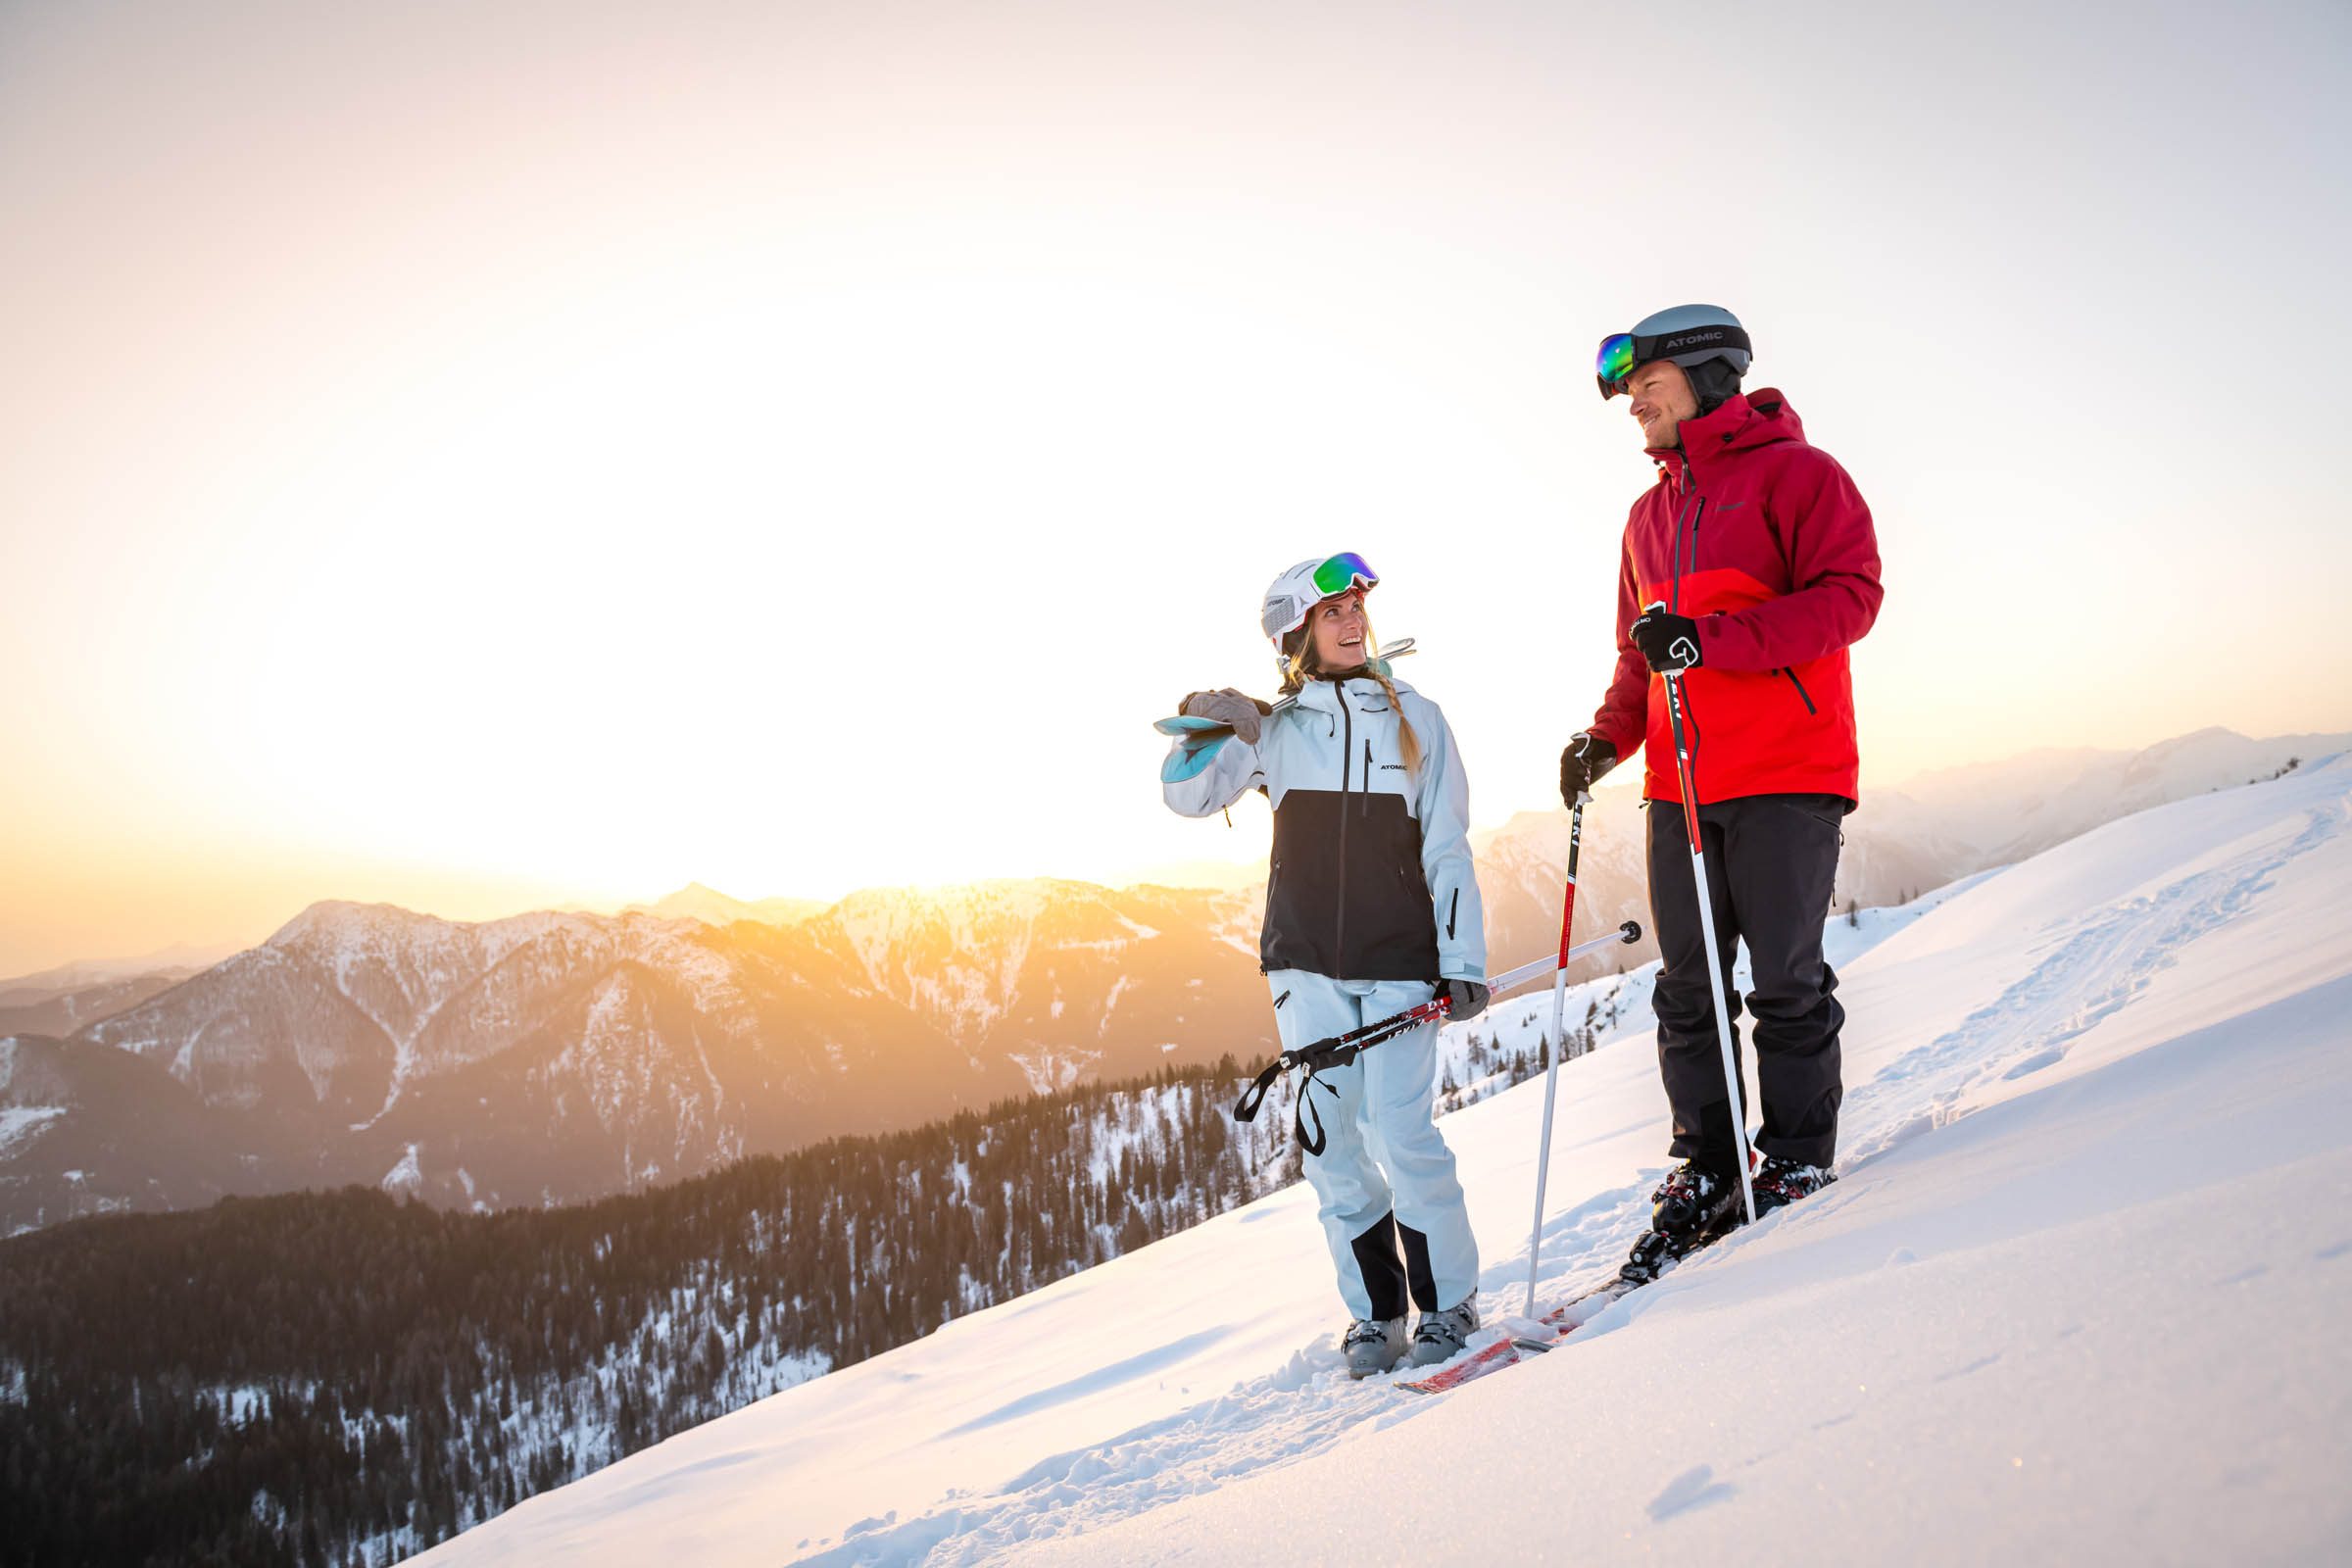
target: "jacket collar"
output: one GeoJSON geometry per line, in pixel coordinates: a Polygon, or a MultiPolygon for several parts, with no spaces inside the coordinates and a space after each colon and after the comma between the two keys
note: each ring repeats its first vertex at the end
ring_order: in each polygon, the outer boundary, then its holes
{"type": "MultiPolygon", "coordinates": [[[[1297,695],[1298,707],[1327,713],[1338,713],[1338,702],[1334,682],[1323,679],[1308,680],[1297,695]]],[[[1351,676],[1337,684],[1345,686],[1348,699],[1352,706],[1368,697],[1386,700],[1378,682],[1366,675],[1351,676]]],[[[1413,689],[1392,674],[1391,681],[1400,697],[1413,689]]]]}
{"type": "Polygon", "coordinates": [[[1679,481],[1719,455],[1786,441],[1804,441],[1802,425],[1792,407],[1777,388],[1760,388],[1752,393],[1736,393],[1709,414],[1680,423],[1678,447],[1648,449],[1647,453],[1670,480],[1679,481]]]}

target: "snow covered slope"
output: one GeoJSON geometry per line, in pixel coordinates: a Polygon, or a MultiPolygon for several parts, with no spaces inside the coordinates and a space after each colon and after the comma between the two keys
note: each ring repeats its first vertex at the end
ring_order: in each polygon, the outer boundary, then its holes
{"type": "MultiPolygon", "coordinates": [[[[2186,800],[2113,824],[1843,941],[1848,1091],[1840,1183],[1602,1313],[1553,1354],[1436,1400],[1344,1379],[1331,1341],[1337,1310],[1305,1191],[1299,1187],[669,1441],[450,1542],[421,1560],[451,1564],[672,1560],[710,1563],[1392,1561],[1838,1560],[2341,1561],[2352,1549],[2346,1472],[2352,1397],[2352,761],[2338,759],[2274,782],[2186,800]]],[[[1646,1190],[1664,1166],[1664,1108],[1638,1005],[1610,1045],[1563,1070],[1544,1267],[1548,1298],[1608,1273],[1642,1223],[1646,1190]]],[[[1491,1323],[1519,1307],[1540,1089],[1531,1084],[1446,1118],[1488,1259],[1481,1304],[1491,1323]]]]}

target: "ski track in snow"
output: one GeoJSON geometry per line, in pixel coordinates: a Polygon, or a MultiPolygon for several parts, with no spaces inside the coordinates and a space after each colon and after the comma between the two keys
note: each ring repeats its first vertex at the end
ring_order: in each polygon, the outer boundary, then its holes
{"type": "MultiPolygon", "coordinates": [[[[811,1568],[882,1568],[886,1565],[971,1565],[1015,1560],[1023,1546],[1087,1531],[1269,1469],[1307,1459],[1370,1431],[1395,1426],[1437,1408],[1441,1400],[1413,1397],[1391,1387],[1412,1370],[1359,1383],[1347,1377],[1328,1334],[1298,1348],[1279,1369],[1168,1417],[1042,1460],[990,1496],[961,1498],[910,1520],[887,1516],[853,1524],[838,1544],[795,1560],[811,1568]]],[[[1652,1175],[1635,1185],[1595,1196],[1546,1221],[1544,1257],[1550,1296],[1571,1295],[1609,1279],[1643,1223],[1652,1175]]],[[[1482,1271],[1481,1298],[1488,1323],[1472,1343],[1489,1344],[1526,1322],[1503,1311],[1525,1286],[1525,1247],[1482,1271]]],[[[1018,1403],[1054,1402],[1177,1361],[1191,1348],[1180,1341],[1088,1374],[1018,1403]]],[[[1668,1513],[1728,1496],[1728,1487],[1702,1485],[1668,1513]]],[[[1612,1314],[1631,1310],[1614,1302],[1591,1320],[1597,1329],[1612,1314]]],[[[991,1419],[1019,1413],[1007,1406],[991,1419]]]]}
{"type": "MultiPolygon", "coordinates": [[[[885,1516],[851,1525],[838,1544],[793,1561],[814,1568],[973,1565],[1013,1560],[1027,1544],[1076,1535],[1272,1468],[1307,1459],[1370,1431],[1395,1426],[1437,1408],[1441,1401],[1407,1396],[1390,1386],[1413,1374],[1405,1367],[1386,1378],[1357,1382],[1347,1377],[1329,1335],[1299,1346],[1276,1372],[1242,1382],[1222,1396],[1098,1443],[1054,1455],[1015,1477],[994,1495],[959,1499],[910,1520],[885,1516]]],[[[1597,1195],[1547,1221],[1545,1228],[1547,1297],[1574,1295],[1610,1278],[1643,1222],[1654,1172],[1636,1185],[1597,1195]]],[[[1482,1271],[1481,1298],[1487,1322],[1472,1344],[1486,1345],[1526,1324],[1499,1303],[1517,1300],[1527,1272],[1524,1245],[1512,1256],[1482,1271]]],[[[1072,1380],[1032,1399],[1053,1403],[1180,1359],[1189,1347],[1180,1341],[1072,1380]]],[[[1728,1488],[1703,1486],[1668,1513],[1729,1495],[1728,1488]]],[[[1605,1318],[1631,1310],[1614,1302],[1591,1320],[1597,1330],[1605,1318]]]]}
{"type": "Polygon", "coordinates": [[[2289,862],[2320,848],[2344,828],[2348,804],[2338,799],[2313,810],[2302,830],[2285,844],[2257,846],[2217,866],[2183,876],[2154,893],[2128,898],[2056,925],[2034,967],[1993,1002],[1970,1014],[1958,1027],[1897,1060],[1849,1094],[1844,1103],[1841,1168],[1852,1170],[1894,1147],[1956,1118],[1970,1093],[1990,1080],[2020,1078],[2062,1061],[2073,1042],[2131,1003],[2190,943],[2241,914],[2289,862]],[[1894,1117],[1884,1108],[1898,1102],[1915,1108],[1894,1117]],[[1929,1103],[1917,1109],[1924,1089],[1929,1103]]]}

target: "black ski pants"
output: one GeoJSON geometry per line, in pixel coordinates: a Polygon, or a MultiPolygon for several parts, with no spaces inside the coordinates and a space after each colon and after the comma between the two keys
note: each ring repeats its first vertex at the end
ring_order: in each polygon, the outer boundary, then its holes
{"type": "MultiPolygon", "coordinates": [[[[1833,1163],[1841,1088],[1839,1038],[1844,1012],[1835,997],[1837,978],[1822,950],[1847,801],[1833,795],[1776,794],[1740,798],[1700,807],[1698,813],[1717,942],[1727,986],[1720,1002],[1736,1028],[1741,1005],[1732,975],[1739,943],[1744,941],[1753,965],[1749,996],[1763,1120],[1756,1146],[1763,1154],[1825,1167],[1833,1163]]],[[[1685,815],[1678,802],[1651,802],[1648,807],[1648,870],[1652,923],[1664,959],[1655,994],[1660,1068],[1673,1115],[1672,1156],[1696,1160],[1736,1183],[1737,1157],[1685,815]]],[[[1747,1095],[1742,1061],[1740,1098],[1744,1116],[1747,1095]]]]}

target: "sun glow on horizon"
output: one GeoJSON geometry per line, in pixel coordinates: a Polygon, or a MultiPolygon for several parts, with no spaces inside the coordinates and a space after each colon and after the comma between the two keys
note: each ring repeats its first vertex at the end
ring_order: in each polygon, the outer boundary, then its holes
{"type": "MultiPolygon", "coordinates": [[[[20,742],[0,777],[0,971],[271,928],[316,897],[380,898],[469,919],[539,905],[645,903],[693,879],[751,900],[1050,874],[1114,884],[1191,862],[1263,865],[1263,808],[1195,823],[1159,807],[1152,719],[1199,686],[1271,687],[1252,610],[1275,570],[1315,551],[1355,548],[1382,568],[1376,622],[1424,649],[1398,672],[1444,706],[1469,760],[1477,826],[1550,807],[1558,747],[1589,718],[1606,677],[1618,526],[1647,469],[1621,409],[1594,400],[1584,362],[1596,335],[1673,298],[1723,298],[1756,330],[1758,385],[1780,385],[1874,504],[1887,560],[1887,612],[1855,656],[1866,783],[2040,745],[2134,746],[2212,722],[2255,733],[2352,727],[2352,655],[2317,634],[2352,556],[2323,478],[2262,460],[2258,415],[2112,350],[2113,321],[2165,319],[2183,342],[2217,341],[2272,294],[2335,303],[2343,214],[2288,199],[2344,116],[2287,92],[2331,58],[2220,18],[2156,40],[2129,76],[2018,59],[1996,24],[1957,11],[1937,24],[1949,79],[1901,82],[1775,20],[1717,18],[1727,48],[1782,89],[1759,113],[1771,165],[1723,184],[1720,128],[1697,116],[1631,157],[1607,108],[1559,84],[1659,44],[1661,22],[1494,10],[1468,28],[1398,14],[1348,26],[1280,4],[1243,17],[1049,5],[1028,16],[708,4],[570,17],[554,51],[543,16],[493,3],[457,18],[329,3],[294,15],[233,1],[181,16],[22,11],[1,18],[0,193],[28,241],[0,254],[0,408],[20,456],[0,468],[0,732],[20,742]],[[1619,242],[1665,177],[1704,182],[1725,246],[1619,242]],[[2215,605],[2270,605],[2293,646],[2262,669],[2215,652],[2215,605]],[[2035,364],[2102,367],[2056,440],[2046,399],[2019,395],[2016,343],[2035,364]],[[2242,140],[2218,164],[2159,88],[2187,81],[2242,140]],[[2084,167],[2121,161],[2107,211],[2079,201],[2084,167]],[[2018,232],[2036,235],[2039,277],[2010,282],[2018,232]],[[1966,110],[1994,90],[2015,112],[1988,125],[1966,110]]],[[[2316,407],[2318,369],[2296,362],[2280,395],[2316,407]]]]}

